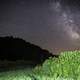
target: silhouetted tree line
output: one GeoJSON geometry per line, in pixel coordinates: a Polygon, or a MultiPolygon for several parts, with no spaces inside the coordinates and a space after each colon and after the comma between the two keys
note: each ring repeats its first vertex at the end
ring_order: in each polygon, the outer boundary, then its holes
{"type": "Polygon", "coordinates": [[[49,51],[42,49],[39,47],[35,45],[25,41],[26,40],[24,40],[20,38],[14,38],[11,36],[9,37],[0,37],[0,60],[11,60],[9,61],[23,60],[31,61],[35,63],[40,63],[44,62],[44,60],[48,59],[50,57],[55,57],[53,56],[57,57],[56,56],[51,54],[49,51]]]}

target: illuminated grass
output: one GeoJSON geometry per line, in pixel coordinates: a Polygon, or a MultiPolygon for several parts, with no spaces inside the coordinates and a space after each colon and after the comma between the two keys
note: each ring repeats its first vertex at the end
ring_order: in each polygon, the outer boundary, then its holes
{"type": "Polygon", "coordinates": [[[5,72],[1,72],[0,75],[0,80],[80,80],[80,51],[64,51],[66,52],[62,52],[59,57],[60,58],[50,58],[44,62],[42,66],[37,66],[33,69],[32,70],[28,69],[16,70],[5,72]]]}
{"type": "Polygon", "coordinates": [[[56,80],[59,76],[59,80],[61,78],[69,80],[73,79],[71,80],[80,80],[80,51],[64,51],[66,52],[62,52],[59,57],[60,58],[51,58],[45,61],[43,65],[41,66],[37,66],[34,71],[35,74],[38,75],[36,74],[42,75],[46,75],[50,77],[54,77],[55,79],[56,80]]]}

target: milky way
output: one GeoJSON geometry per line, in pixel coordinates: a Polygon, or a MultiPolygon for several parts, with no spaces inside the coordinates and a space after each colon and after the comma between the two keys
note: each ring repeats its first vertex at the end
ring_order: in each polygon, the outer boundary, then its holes
{"type": "Polygon", "coordinates": [[[20,37],[26,40],[27,41],[40,46],[41,47],[49,50],[49,51],[54,53],[55,52],[59,50],[65,49],[68,48],[76,48],[80,47],[80,5],[79,7],[80,1],[78,0],[33,0],[35,1],[31,0],[4,0],[0,2],[0,32],[0,36],[11,36],[11,35],[15,37],[20,37]],[[58,50],[55,51],[55,49],[56,49],[58,50]]]}
{"type": "Polygon", "coordinates": [[[67,10],[65,11],[67,12],[63,12],[62,15],[63,24],[64,30],[65,31],[67,32],[68,36],[71,36],[69,37],[73,40],[77,39],[76,40],[80,38],[80,36],[78,32],[77,31],[78,27],[75,23],[74,21],[74,17],[69,9],[67,10]]]}
{"type": "MultiPolygon", "coordinates": [[[[69,39],[73,46],[74,45],[78,45],[79,46],[78,40],[79,42],[80,40],[80,35],[78,31],[79,30],[79,26],[76,25],[76,21],[74,20],[75,18],[74,19],[75,15],[78,15],[76,13],[72,13],[70,6],[66,5],[67,6],[62,6],[60,0],[52,3],[51,2],[51,6],[56,13],[58,14],[57,17],[58,18],[57,21],[56,25],[62,29],[62,32],[64,35],[65,36],[69,39]],[[64,7],[64,8],[63,9],[63,7],[64,7]]],[[[75,9],[75,11],[76,11],[76,10],[75,9]]],[[[77,12],[78,12],[78,11],[77,10],[77,12]]]]}

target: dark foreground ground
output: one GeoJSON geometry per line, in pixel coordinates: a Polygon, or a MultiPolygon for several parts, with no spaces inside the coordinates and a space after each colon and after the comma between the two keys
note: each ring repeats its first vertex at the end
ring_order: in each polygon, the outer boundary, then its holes
{"type": "Polygon", "coordinates": [[[35,63],[31,62],[23,61],[0,61],[0,72],[4,72],[14,70],[22,69],[26,68],[30,69],[35,67],[36,66],[35,63]]]}

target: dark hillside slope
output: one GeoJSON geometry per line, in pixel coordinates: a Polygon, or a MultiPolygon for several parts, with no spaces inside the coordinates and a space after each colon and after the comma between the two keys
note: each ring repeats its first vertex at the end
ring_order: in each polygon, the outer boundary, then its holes
{"type": "Polygon", "coordinates": [[[35,63],[39,64],[43,62],[44,62],[44,60],[49,58],[50,56],[54,57],[55,56],[50,53],[49,52],[49,51],[42,49],[39,47],[35,45],[25,41],[26,40],[24,40],[20,38],[13,38],[12,36],[10,37],[0,37],[0,60],[8,60],[12,61],[21,60],[31,61],[35,63]]]}

